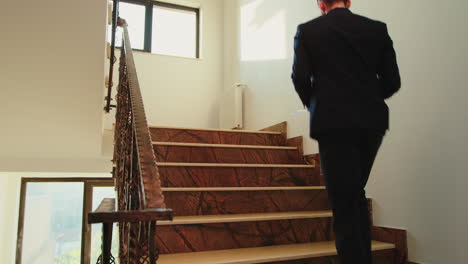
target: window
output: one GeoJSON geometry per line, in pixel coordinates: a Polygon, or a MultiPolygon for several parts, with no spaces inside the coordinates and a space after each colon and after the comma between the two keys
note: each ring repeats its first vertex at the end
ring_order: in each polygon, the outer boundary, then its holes
{"type": "MultiPolygon", "coordinates": [[[[132,48],[137,50],[159,54],[177,56],[181,57],[196,58],[200,57],[199,47],[200,37],[200,9],[156,1],[142,0],[122,0],[119,5],[119,16],[125,19],[129,26],[132,48]]],[[[118,28],[116,39],[116,45],[121,47],[122,39],[122,30],[118,28]]]]}
{"type": "MultiPolygon", "coordinates": [[[[119,7],[119,16],[126,19],[128,26],[129,32],[131,32],[130,36],[130,40],[132,48],[136,50],[144,50],[145,46],[144,37],[145,39],[146,17],[146,6],[143,4],[137,4],[122,2],[120,2],[119,7]]],[[[122,28],[118,27],[116,35],[116,46],[121,48],[122,44],[122,37],[123,32],[122,28]]],[[[111,30],[108,31],[111,33],[111,30]]]]}
{"type": "MultiPolygon", "coordinates": [[[[103,198],[116,198],[112,180],[91,178],[87,179],[69,178],[52,178],[48,179],[42,178],[22,179],[20,214],[18,232],[17,263],[40,264],[44,263],[59,264],[88,264],[95,263],[100,254],[101,248],[101,225],[95,225],[91,226],[87,224],[87,214],[96,209],[103,198]]],[[[112,254],[117,258],[118,250],[118,231],[115,225],[113,235],[112,254]]]]}

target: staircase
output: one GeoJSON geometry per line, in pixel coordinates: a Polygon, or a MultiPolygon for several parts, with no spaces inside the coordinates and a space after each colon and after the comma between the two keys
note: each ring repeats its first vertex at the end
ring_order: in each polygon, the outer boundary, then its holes
{"type": "MultiPolygon", "coordinates": [[[[280,132],[227,130],[216,130],[158,127],[150,127],[150,131],[160,176],[167,207],[175,211],[174,221],[159,221],[156,234],[160,253],[159,264],[219,264],[262,263],[315,264],[336,263],[336,252],[333,240],[332,217],[318,162],[307,162],[302,153],[301,140],[288,140],[285,134],[280,132]]],[[[375,229],[379,231],[378,238],[386,238],[384,242],[372,241],[376,264],[399,264],[406,263],[397,249],[399,247],[388,229],[375,229]]]]}
{"type": "MultiPolygon", "coordinates": [[[[119,223],[119,259],[122,264],[153,263],[166,264],[232,264],[266,263],[301,264],[331,264],[337,261],[332,226],[332,215],[321,175],[317,155],[304,157],[302,151],[302,138],[287,139],[285,132],[285,123],[262,131],[217,130],[159,127],[148,127],[145,111],[126,22],[118,17],[118,1],[114,1],[113,24],[113,48],[115,40],[116,24],[122,25],[124,43],[120,58],[116,116],[113,177],[118,195],[117,203],[105,199],[97,211],[88,215],[88,223],[103,223],[102,253],[98,263],[112,264],[111,250],[113,223],[119,223]]],[[[407,264],[406,231],[382,227],[373,227],[373,250],[376,264],[407,264]]],[[[106,111],[113,107],[109,95],[106,99],[106,111]]],[[[112,95],[112,77],[107,94],[112,95]]],[[[112,58],[110,72],[115,62],[112,58]]]]}

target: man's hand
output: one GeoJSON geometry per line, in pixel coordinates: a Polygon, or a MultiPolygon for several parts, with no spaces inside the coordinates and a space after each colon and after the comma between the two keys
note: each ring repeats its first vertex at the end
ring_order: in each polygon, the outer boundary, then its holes
{"type": "Polygon", "coordinates": [[[310,60],[306,48],[304,44],[304,39],[302,31],[300,26],[298,26],[296,35],[294,41],[294,52],[295,50],[292,76],[292,79],[295,89],[299,96],[305,108],[309,108],[310,104],[310,99],[315,92],[311,81],[312,75],[312,68],[310,64],[310,60]]]}

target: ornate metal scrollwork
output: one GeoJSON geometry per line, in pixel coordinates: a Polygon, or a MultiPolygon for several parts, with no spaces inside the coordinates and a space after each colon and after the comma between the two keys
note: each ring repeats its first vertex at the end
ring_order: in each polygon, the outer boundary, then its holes
{"type": "MultiPolygon", "coordinates": [[[[113,174],[118,195],[118,211],[136,211],[151,208],[165,208],[164,199],[162,192],[151,139],[147,123],[135,68],[126,25],[124,25],[124,48],[121,52],[119,71],[119,81],[117,97],[117,105],[115,131],[114,166],[113,174]]],[[[156,222],[149,223],[119,223],[119,238],[120,242],[119,257],[121,264],[154,264],[158,258],[159,252],[154,241],[155,237],[156,222]]]]}
{"type": "MultiPolygon", "coordinates": [[[[110,264],[116,264],[115,259],[115,257],[111,255],[110,258],[110,264]]],[[[101,254],[98,258],[98,259],[96,263],[97,264],[103,264],[102,261],[102,256],[101,254]]]]}

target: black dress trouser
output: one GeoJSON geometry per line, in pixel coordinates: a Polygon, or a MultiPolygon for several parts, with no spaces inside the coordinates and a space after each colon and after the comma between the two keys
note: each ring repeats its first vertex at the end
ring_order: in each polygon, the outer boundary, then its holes
{"type": "Polygon", "coordinates": [[[374,161],[383,139],[384,132],[360,129],[349,130],[337,129],[323,133],[317,137],[319,144],[322,170],[334,216],[333,224],[336,238],[336,246],[341,264],[372,264],[371,245],[371,232],[368,203],[364,189],[367,183],[374,161]]]}

